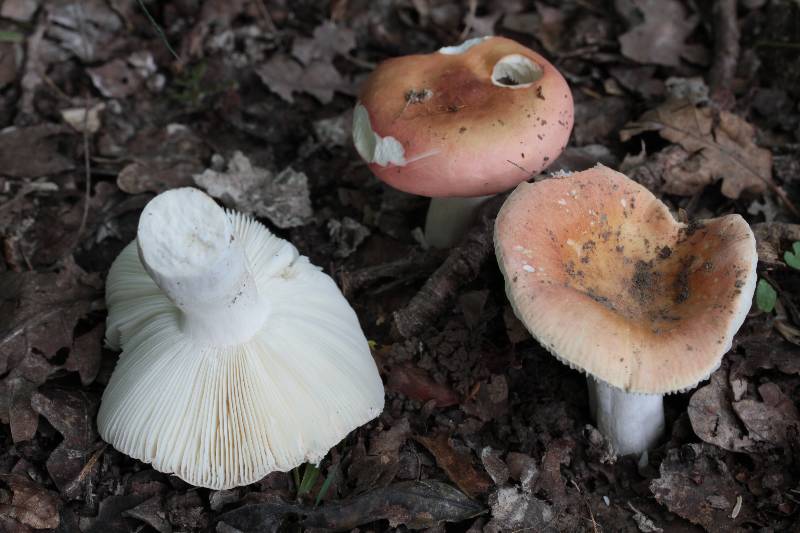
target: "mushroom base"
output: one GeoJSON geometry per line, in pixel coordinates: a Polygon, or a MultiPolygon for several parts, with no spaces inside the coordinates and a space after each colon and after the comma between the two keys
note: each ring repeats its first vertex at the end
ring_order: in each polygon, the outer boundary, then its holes
{"type": "Polygon", "coordinates": [[[590,410],[599,430],[610,440],[614,450],[618,455],[639,454],[655,446],[663,434],[665,427],[663,404],[663,394],[649,394],[629,393],[588,376],[587,381],[589,392],[590,410]]]}
{"type": "Polygon", "coordinates": [[[432,198],[426,217],[425,232],[425,239],[428,245],[434,248],[445,249],[454,246],[464,235],[473,221],[480,206],[494,195],[467,197],[452,197],[432,198]]]}

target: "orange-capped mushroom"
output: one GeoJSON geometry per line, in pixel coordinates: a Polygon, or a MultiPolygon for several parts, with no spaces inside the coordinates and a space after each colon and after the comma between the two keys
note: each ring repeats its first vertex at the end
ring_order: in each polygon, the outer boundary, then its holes
{"type": "MultiPolygon", "coordinates": [[[[360,155],[381,180],[402,191],[437,198],[469,198],[490,195],[508,190],[550,165],[565,147],[573,125],[573,101],[568,85],[556,68],[540,55],[512,40],[500,37],[470,39],[460,46],[446,47],[434,53],[389,59],[378,66],[363,85],[354,114],[354,143],[360,155]]],[[[456,224],[457,212],[436,219],[435,224],[456,224]]],[[[477,201],[466,201],[472,208],[477,201]]]]}
{"type": "Polygon", "coordinates": [[[664,428],[662,395],[692,388],[716,370],[748,312],[755,287],[757,258],[754,235],[741,215],[732,215],[686,224],[676,222],[665,205],[642,186],[615,171],[599,165],[586,171],[530,184],[521,184],[510,196],[499,213],[494,230],[497,259],[506,281],[507,294],[514,310],[533,336],[561,361],[589,375],[590,401],[599,427],[620,454],[643,452],[657,442],[664,428]]]}

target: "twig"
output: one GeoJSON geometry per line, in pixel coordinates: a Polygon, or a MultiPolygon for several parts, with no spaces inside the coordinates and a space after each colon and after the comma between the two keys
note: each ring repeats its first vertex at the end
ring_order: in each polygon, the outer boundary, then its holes
{"type": "Polygon", "coordinates": [[[458,245],[452,249],[446,260],[431,276],[406,307],[394,313],[393,336],[398,337],[409,337],[417,335],[434,322],[436,317],[441,314],[461,286],[475,279],[478,275],[485,260],[491,256],[494,249],[493,244],[494,219],[507,195],[502,193],[487,201],[481,208],[476,222],[458,245]]]}
{"type": "Polygon", "coordinates": [[[273,34],[276,34],[278,30],[270,14],[268,9],[263,0],[256,0],[254,3],[266,26],[268,31],[273,34]]]}
{"type": "Polygon", "coordinates": [[[598,533],[598,525],[595,518],[590,504],[588,500],[581,490],[577,483],[572,479],[569,480],[581,496],[586,506],[589,513],[592,526],[593,533],[598,533]]]}
{"type": "Polygon", "coordinates": [[[162,28],[154,19],[144,4],[143,0],[138,0],[138,4],[144,12],[147,18],[150,23],[154,28],[162,40],[169,51],[173,56],[176,60],[181,61],[180,57],[170,44],[162,28]]]}
{"type": "Polygon", "coordinates": [[[730,88],[735,75],[739,57],[739,41],[740,35],[737,17],[737,0],[717,0],[713,5],[714,47],[713,60],[709,75],[712,98],[719,108],[728,110],[732,108],[735,103],[735,98],[730,88]]]}
{"type": "Polygon", "coordinates": [[[349,295],[383,280],[402,278],[410,274],[416,275],[420,273],[425,276],[439,264],[441,257],[435,250],[424,253],[417,249],[397,260],[351,271],[345,271],[340,274],[340,283],[344,294],[349,295]]]}
{"type": "Polygon", "coordinates": [[[478,4],[477,0],[469,0],[468,5],[468,13],[465,19],[465,26],[460,36],[460,40],[463,41],[469,34],[472,29],[472,21],[474,20],[477,10],[478,4]]]}
{"type": "MultiPolygon", "coordinates": [[[[84,113],[82,126],[85,184],[85,189],[84,206],[81,221],[75,236],[74,243],[70,249],[74,249],[80,241],[80,238],[84,231],[88,220],[92,178],[90,164],[90,150],[88,120],[90,107],[89,103],[91,99],[87,98],[84,101],[84,113]]],[[[88,58],[89,47],[87,35],[85,29],[85,13],[83,1],[77,3],[80,10],[80,15],[78,19],[78,28],[81,35],[82,45],[84,49],[84,56],[88,58]]]]}

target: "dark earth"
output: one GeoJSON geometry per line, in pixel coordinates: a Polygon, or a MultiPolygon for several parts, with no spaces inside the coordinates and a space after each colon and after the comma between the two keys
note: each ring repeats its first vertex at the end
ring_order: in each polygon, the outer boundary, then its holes
{"type": "Polygon", "coordinates": [[[800,531],[800,258],[791,251],[800,234],[800,4],[791,0],[565,0],[375,0],[291,1],[285,0],[0,0],[0,532],[234,532],[351,530],[656,532],[661,531],[800,531]],[[461,244],[445,252],[425,249],[420,240],[427,200],[393,191],[375,179],[351,146],[349,127],[359,84],[383,58],[425,52],[490,33],[511,37],[549,58],[570,83],[577,107],[570,145],[548,171],[586,169],[599,162],[624,172],[651,190],[684,222],[740,213],[758,236],[759,277],[775,291],[775,303],[762,293],[718,371],[695,389],[666,397],[667,436],[646,458],[615,457],[590,419],[585,377],[557,361],[526,332],[510,309],[493,252],[490,228],[503,197],[488,202],[461,244]],[[133,237],[142,207],[159,191],[186,185],[199,186],[227,206],[253,215],[333,276],[356,309],[387,387],[387,405],[381,417],[351,433],[319,465],[271,475],[252,485],[218,492],[194,487],[115,451],[97,436],[94,414],[118,355],[104,348],[104,280],[113,259],[133,237]]]}

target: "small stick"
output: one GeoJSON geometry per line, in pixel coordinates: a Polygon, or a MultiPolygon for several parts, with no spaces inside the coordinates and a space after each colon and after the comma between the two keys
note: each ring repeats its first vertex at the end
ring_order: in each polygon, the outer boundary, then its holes
{"type": "Polygon", "coordinates": [[[712,98],[719,108],[727,110],[732,108],[735,103],[735,98],[730,88],[735,75],[739,57],[739,41],[740,35],[737,17],[737,0],[717,0],[713,5],[714,47],[713,60],[709,76],[709,82],[711,90],[712,98]]]}
{"type": "Polygon", "coordinates": [[[461,286],[474,280],[478,275],[483,264],[494,252],[493,238],[494,220],[507,195],[502,193],[489,200],[481,207],[476,222],[458,245],[452,249],[444,263],[436,270],[412,299],[406,307],[394,313],[393,336],[405,338],[417,335],[433,323],[446,308],[461,286]]]}

